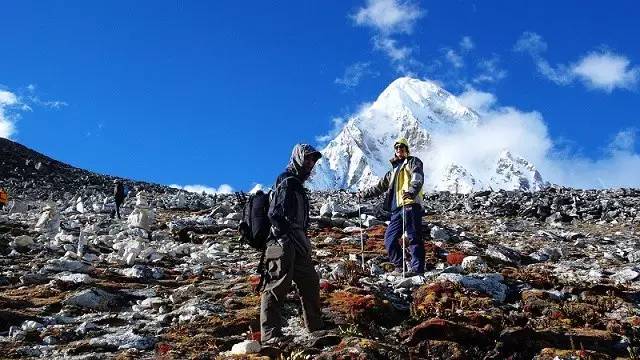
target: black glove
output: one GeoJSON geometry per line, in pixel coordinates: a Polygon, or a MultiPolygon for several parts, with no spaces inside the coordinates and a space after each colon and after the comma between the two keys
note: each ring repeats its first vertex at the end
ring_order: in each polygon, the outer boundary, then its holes
{"type": "Polygon", "coordinates": [[[415,198],[415,194],[413,192],[409,191],[403,191],[402,198],[404,200],[411,200],[415,198]]]}
{"type": "Polygon", "coordinates": [[[277,227],[273,226],[271,226],[270,233],[271,231],[271,236],[276,239],[280,238],[287,234],[289,231],[289,229],[288,228],[284,229],[278,229],[277,227]]]}

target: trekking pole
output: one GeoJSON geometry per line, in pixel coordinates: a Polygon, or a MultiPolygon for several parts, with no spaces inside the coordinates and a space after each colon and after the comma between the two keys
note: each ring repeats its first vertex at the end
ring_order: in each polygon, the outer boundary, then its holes
{"type": "Polygon", "coordinates": [[[360,234],[361,254],[362,270],[364,271],[365,270],[364,249],[363,224],[361,210],[361,206],[359,198],[358,201],[358,212],[360,223],[360,234]]]}
{"type": "Polygon", "coordinates": [[[406,221],[405,206],[403,205],[401,210],[402,212],[402,221],[403,231],[401,239],[402,243],[402,251],[403,255],[402,260],[402,277],[405,278],[406,258],[406,241],[407,237],[406,228],[406,221]]]}

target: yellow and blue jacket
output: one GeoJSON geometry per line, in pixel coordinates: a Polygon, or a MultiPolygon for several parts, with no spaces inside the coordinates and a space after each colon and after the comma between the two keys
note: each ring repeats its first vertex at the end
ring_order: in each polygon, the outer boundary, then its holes
{"type": "Polygon", "coordinates": [[[386,173],[384,177],[373,187],[363,191],[363,196],[366,198],[374,197],[379,195],[385,193],[385,198],[383,206],[385,210],[390,211],[396,208],[412,204],[422,205],[423,192],[422,189],[424,182],[423,162],[416,157],[409,156],[403,160],[393,158],[391,162],[393,169],[386,173]],[[413,196],[409,199],[403,199],[403,192],[408,192],[413,196]],[[392,204],[394,200],[397,204],[392,204]]]}

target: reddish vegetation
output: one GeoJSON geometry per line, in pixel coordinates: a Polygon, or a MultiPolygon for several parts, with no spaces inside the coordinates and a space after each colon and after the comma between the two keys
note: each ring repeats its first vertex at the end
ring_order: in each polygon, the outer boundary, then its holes
{"type": "Polygon", "coordinates": [[[447,263],[450,265],[457,265],[462,264],[462,262],[465,256],[465,254],[461,252],[452,252],[447,255],[447,263]]]}
{"type": "Polygon", "coordinates": [[[346,291],[338,291],[329,295],[328,303],[332,311],[342,315],[344,319],[350,322],[361,323],[365,323],[371,320],[374,313],[382,305],[376,297],[370,294],[363,295],[346,291]]]}

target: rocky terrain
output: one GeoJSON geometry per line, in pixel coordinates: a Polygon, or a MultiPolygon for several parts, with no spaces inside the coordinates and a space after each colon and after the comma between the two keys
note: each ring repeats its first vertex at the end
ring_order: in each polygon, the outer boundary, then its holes
{"type": "Polygon", "coordinates": [[[122,220],[110,219],[112,178],[69,167],[26,149],[11,151],[18,144],[2,143],[2,183],[15,201],[0,217],[0,358],[141,359],[225,358],[416,359],[578,359],[638,358],[640,353],[640,211],[640,189],[580,190],[553,187],[534,193],[517,191],[477,192],[468,194],[428,193],[422,227],[429,270],[423,275],[406,278],[392,276],[384,254],[383,237],[388,215],[379,209],[380,200],[372,200],[359,206],[351,192],[312,192],[312,226],[309,232],[321,281],[322,308],[327,325],[326,331],[309,333],[302,327],[300,306],[295,291],[290,292],[285,308],[290,340],[278,348],[259,347],[259,295],[254,291],[259,279],[255,274],[259,254],[237,240],[242,197],[235,195],[216,196],[186,193],[156,185],[128,182],[136,191],[125,203],[122,220]],[[365,240],[364,267],[360,260],[361,228],[365,240]]]}

